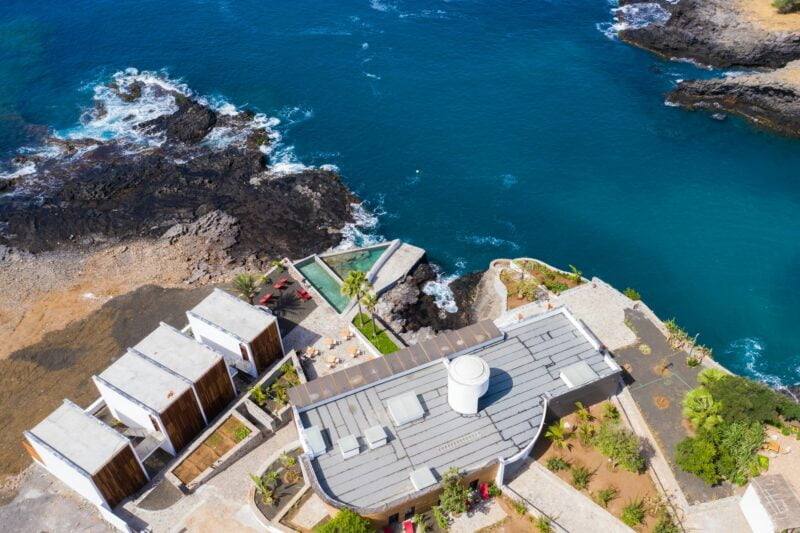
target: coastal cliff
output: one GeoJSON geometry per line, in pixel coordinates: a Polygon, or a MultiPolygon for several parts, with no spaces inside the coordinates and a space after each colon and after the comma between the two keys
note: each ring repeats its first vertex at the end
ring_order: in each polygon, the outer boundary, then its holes
{"type": "Polygon", "coordinates": [[[779,14],[769,0],[681,0],[674,2],[663,0],[657,3],[622,0],[617,16],[623,24],[645,5],[654,7],[665,16],[649,25],[634,25],[619,32],[620,39],[670,59],[687,59],[714,68],[737,68],[760,69],[759,73],[703,80],[683,80],[667,96],[667,102],[694,110],[701,109],[717,113],[724,111],[742,116],[760,127],[791,136],[800,136],[800,77],[796,60],[800,59],[800,14],[779,14]]]}

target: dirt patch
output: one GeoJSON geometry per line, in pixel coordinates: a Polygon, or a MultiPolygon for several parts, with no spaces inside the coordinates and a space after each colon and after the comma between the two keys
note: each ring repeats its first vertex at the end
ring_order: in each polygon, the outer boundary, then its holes
{"type": "MultiPolygon", "coordinates": [[[[606,457],[593,447],[583,445],[574,436],[569,442],[573,445],[569,451],[555,448],[546,437],[539,440],[534,450],[534,459],[546,467],[547,460],[554,457],[561,457],[569,463],[571,467],[582,466],[593,472],[588,488],[579,492],[596,501],[597,492],[603,489],[614,488],[617,492],[616,497],[608,503],[607,510],[618,518],[623,508],[631,502],[639,500],[644,501],[651,511],[655,509],[654,503],[660,500],[660,495],[647,472],[641,473],[633,473],[618,467],[614,468],[606,457]]],[[[637,531],[652,531],[658,520],[653,512],[648,512],[644,525],[637,527],[637,531]]],[[[596,419],[588,424],[599,426],[603,412],[602,403],[590,406],[590,411],[596,419]]],[[[571,485],[571,471],[567,469],[553,473],[571,485]]],[[[564,418],[576,429],[583,423],[573,414],[564,418]]]]}
{"type": "Polygon", "coordinates": [[[237,437],[237,433],[247,428],[232,415],[218,428],[176,468],[172,471],[183,483],[187,485],[200,475],[218,459],[233,448],[241,439],[237,437]]]}
{"type": "Polygon", "coordinates": [[[662,410],[669,408],[670,404],[670,400],[667,397],[663,396],[655,396],[653,399],[656,406],[657,407],[662,410]]]}
{"type": "Polygon", "coordinates": [[[60,405],[64,397],[86,407],[99,396],[90,376],[98,373],[154,329],[161,320],[181,328],[186,323],[185,310],[191,308],[211,291],[211,287],[192,289],[167,289],[155,286],[144,286],[130,293],[108,301],[84,319],[73,323],[62,330],[46,333],[38,343],[13,353],[6,360],[0,360],[0,435],[0,480],[23,470],[31,461],[20,444],[21,432],[32,427],[60,405]]]}
{"type": "Polygon", "coordinates": [[[779,14],[772,4],[772,0],[737,0],[736,4],[738,10],[744,17],[747,21],[768,31],[775,31],[800,32],[800,13],[779,14]]]}
{"type": "Polygon", "coordinates": [[[497,499],[499,504],[508,516],[505,520],[488,528],[484,528],[481,532],[511,533],[518,533],[534,531],[539,531],[534,527],[535,520],[531,514],[521,515],[515,511],[513,504],[508,496],[504,495],[497,499]]]}

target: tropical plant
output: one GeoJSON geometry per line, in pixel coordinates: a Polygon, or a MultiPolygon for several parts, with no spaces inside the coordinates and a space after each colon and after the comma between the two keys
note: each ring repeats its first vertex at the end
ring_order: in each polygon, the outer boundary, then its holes
{"type": "Polygon", "coordinates": [[[639,292],[632,288],[628,287],[623,292],[623,294],[631,300],[636,301],[641,300],[641,296],[639,292]]]}
{"type": "Polygon", "coordinates": [[[685,395],[683,402],[683,415],[696,429],[710,429],[724,421],[719,414],[721,408],[721,404],[713,399],[713,395],[705,388],[701,387],[692,390],[685,395]]]}
{"type": "Polygon", "coordinates": [[[731,424],[723,425],[717,437],[719,456],[717,463],[717,468],[720,474],[733,483],[740,485],[744,485],[752,473],[757,472],[758,468],[758,457],[756,453],[764,442],[764,430],[762,425],[756,421],[749,424],[742,422],[735,422],[731,424]]]}
{"type": "Polygon", "coordinates": [[[340,289],[341,293],[349,299],[357,299],[357,303],[362,326],[363,322],[361,303],[361,298],[365,291],[371,289],[372,287],[368,280],[365,272],[354,270],[349,272],[342,284],[340,289]]]}
{"type": "Polygon", "coordinates": [[[644,459],[641,453],[641,442],[638,436],[632,432],[608,422],[604,422],[598,430],[592,440],[593,443],[602,454],[610,458],[626,470],[633,472],[640,472],[645,468],[644,459]]]}
{"type": "Polygon", "coordinates": [[[620,516],[621,520],[627,525],[632,527],[643,523],[646,515],[646,509],[642,500],[633,500],[626,505],[622,510],[620,516]]]}
{"type": "Polygon", "coordinates": [[[545,287],[552,292],[557,295],[569,289],[568,285],[560,281],[549,280],[545,282],[545,287]]]}
{"type": "Polygon", "coordinates": [[[698,376],[698,380],[702,385],[706,386],[715,383],[724,377],[728,375],[723,371],[716,368],[707,368],[701,372],[698,376]]]}
{"type": "Polygon", "coordinates": [[[559,421],[548,426],[545,437],[549,439],[556,447],[569,450],[572,445],[567,441],[571,435],[568,432],[563,420],[559,420],[559,421]]]}
{"type": "Polygon", "coordinates": [[[259,406],[262,407],[266,404],[268,397],[260,385],[256,385],[249,390],[250,399],[259,406]]]}
{"type": "Polygon", "coordinates": [[[238,443],[245,439],[252,431],[246,426],[242,426],[237,428],[234,432],[233,437],[234,442],[238,443]]]}
{"type": "Polygon", "coordinates": [[[488,493],[490,497],[494,498],[500,496],[502,493],[501,489],[493,482],[491,482],[488,486],[488,493]]]}
{"type": "Polygon", "coordinates": [[[450,524],[447,515],[443,512],[439,506],[434,506],[432,509],[433,516],[438,528],[443,531],[447,531],[450,524]]]}
{"type": "Polygon", "coordinates": [[[571,274],[569,275],[569,279],[579,285],[582,281],[582,271],[573,265],[570,264],[569,266],[571,270],[571,274]]]}
{"type": "Polygon", "coordinates": [[[607,508],[609,503],[618,496],[618,490],[612,486],[606,487],[608,488],[598,490],[595,496],[598,502],[605,508],[607,508]]]}
{"type": "Polygon", "coordinates": [[[270,506],[274,505],[274,495],[272,490],[262,478],[253,474],[249,474],[255,486],[256,493],[260,494],[262,498],[263,503],[270,506]]]}
{"type": "Polygon", "coordinates": [[[594,418],[588,408],[584,406],[582,402],[579,401],[575,403],[576,409],[576,414],[581,421],[585,423],[590,421],[594,419],[594,418]]]}
{"type": "Polygon", "coordinates": [[[427,527],[425,520],[425,516],[420,514],[415,514],[412,518],[412,522],[416,527],[416,533],[426,533],[427,527]]]}
{"type": "Polygon", "coordinates": [[[587,488],[594,474],[595,473],[583,466],[573,466],[571,469],[571,479],[572,483],[577,489],[582,490],[587,488]]]}
{"type": "Polygon", "coordinates": [[[276,485],[279,478],[279,473],[275,470],[270,470],[264,474],[263,478],[265,482],[270,484],[274,487],[276,485]]]}
{"type": "Polygon", "coordinates": [[[700,362],[700,360],[696,357],[694,355],[690,355],[686,360],[686,364],[691,368],[693,368],[699,366],[700,362]]]}
{"type": "Polygon", "coordinates": [[[531,276],[520,281],[517,285],[517,297],[529,301],[534,301],[540,284],[539,279],[531,276]]]}
{"type": "Polygon", "coordinates": [[[576,433],[580,442],[584,446],[590,445],[592,439],[596,431],[594,426],[588,423],[582,425],[577,428],[576,433]]]}
{"type": "Polygon", "coordinates": [[[343,508],[329,521],[319,526],[315,527],[314,531],[317,533],[372,533],[374,529],[370,521],[362,516],[347,508],[343,508]]]}
{"type": "Polygon", "coordinates": [[[456,467],[452,467],[445,472],[442,480],[443,490],[440,499],[440,506],[443,512],[452,515],[457,515],[467,511],[468,503],[472,498],[470,487],[462,482],[462,476],[456,467]]]}
{"type": "Polygon", "coordinates": [[[603,417],[610,420],[618,420],[620,417],[620,413],[616,406],[609,402],[603,403],[604,412],[603,417]]]}
{"type": "Polygon", "coordinates": [[[284,386],[280,382],[276,381],[269,387],[270,395],[278,405],[282,406],[286,404],[288,400],[288,392],[284,386]]]}
{"type": "Polygon", "coordinates": [[[546,462],[546,467],[550,470],[555,472],[568,469],[570,465],[566,460],[560,457],[550,457],[546,462]]]}
{"type": "Polygon", "coordinates": [[[546,516],[541,516],[536,520],[535,525],[540,533],[551,533],[553,530],[552,524],[550,518],[546,516]]]}
{"type": "Polygon", "coordinates": [[[236,294],[247,301],[252,305],[255,297],[258,293],[259,287],[259,278],[249,273],[240,273],[233,278],[232,283],[232,287],[236,294]]]}
{"type": "Polygon", "coordinates": [[[367,292],[362,296],[360,300],[360,304],[363,305],[367,312],[369,313],[371,320],[372,338],[376,337],[375,322],[375,312],[377,308],[378,302],[378,296],[373,292],[367,292]]]}
{"type": "Polygon", "coordinates": [[[284,468],[289,469],[296,465],[297,461],[295,457],[289,455],[284,452],[282,452],[279,459],[284,468]]]}

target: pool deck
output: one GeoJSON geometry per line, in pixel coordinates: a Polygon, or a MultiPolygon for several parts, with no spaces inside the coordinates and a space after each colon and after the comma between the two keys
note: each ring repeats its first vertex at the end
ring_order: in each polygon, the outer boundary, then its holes
{"type": "Polygon", "coordinates": [[[377,275],[373,283],[376,292],[380,294],[386,291],[403,278],[423,259],[426,253],[424,249],[405,243],[401,243],[400,247],[396,249],[386,261],[386,263],[378,270],[377,275]]]}

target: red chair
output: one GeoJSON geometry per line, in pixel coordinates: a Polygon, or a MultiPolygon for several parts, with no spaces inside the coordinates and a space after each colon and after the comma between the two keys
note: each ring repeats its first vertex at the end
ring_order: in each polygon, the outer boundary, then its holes
{"type": "Polygon", "coordinates": [[[404,521],[404,529],[405,533],[414,533],[414,526],[412,521],[411,520],[408,520],[404,521]]]}
{"type": "Polygon", "coordinates": [[[260,303],[263,304],[267,304],[273,296],[273,294],[269,293],[260,299],[260,303]]]}
{"type": "Polygon", "coordinates": [[[480,486],[480,492],[482,500],[488,500],[490,496],[489,493],[489,487],[487,483],[482,483],[480,486]]]}
{"type": "Polygon", "coordinates": [[[281,284],[287,284],[289,283],[289,279],[287,278],[283,278],[279,280],[280,285],[281,284]]]}

